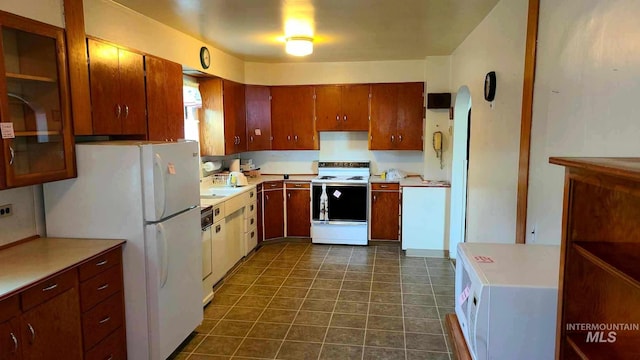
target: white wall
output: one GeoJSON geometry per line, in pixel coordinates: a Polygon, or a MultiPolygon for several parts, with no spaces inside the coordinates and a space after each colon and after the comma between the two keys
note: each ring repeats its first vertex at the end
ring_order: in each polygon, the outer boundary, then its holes
{"type": "Polygon", "coordinates": [[[501,0],[481,23],[452,54],[452,88],[457,89],[463,85],[467,85],[472,95],[470,155],[468,181],[467,240],[471,242],[494,242],[511,243],[515,242],[516,205],[522,88],[527,11],[528,0],[501,0]],[[488,71],[495,71],[497,75],[497,90],[493,108],[483,99],[484,77],[488,71]]]}
{"type": "Polygon", "coordinates": [[[562,1],[542,0],[540,10],[540,24],[534,102],[530,175],[530,187],[528,201],[528,241],[532,240],[531,230],[536,227],[535,241],[539,243],[559,244],[561,240],[561,226],[564,177],[564,167],[548,164],[549,156],[640,156],[640,123],[636,106],[640,97],[640,29],[638,22],[640,3],[636,0],[566,0],[562,1]]]}
{"type": "Polygon", "coordinates": [[[0,10],[8,12],[60,27],[64,27],[63,7],[62,0],[0,0],[0,10]]]}
{"type": "Polygon", "coordinates": [[[100,38],[147,53],[161,57],[204,72],[231,80],[240,82],[244,82],[244,65],[243,61],[219,50],[214,47],[114,2],[109,0],[84,0],[85,29],[87,34],[100,38]],[[201,46],[208,46],[211,56],[211,65],[209,69],[205,70],[200,67],[199,55],[201,46]]]}
{"type": "MultiPolygon", "coordinates": [[[[452,129],[453,121],[449,120],[449,111],[445,109],[427,109],[426,114],[424,138],[425,138],[424,149],[424,168],[423,173],[425,178],[436,180],[444,180],[451,181],[452,137],[452,129]],[[442,153],[443,158],[441,169],[441,163],[432,147],[432,134],[437,131],[443,132],[442,153]]],[[[426,58],[424,63],[425,67],[426,88],[424,93],[443,93],[447,92],[452,93],[451,86],[451,56],[434,56],[426,58]]],[[[452,107],[454,97],[452,95],[452,107]]]]}

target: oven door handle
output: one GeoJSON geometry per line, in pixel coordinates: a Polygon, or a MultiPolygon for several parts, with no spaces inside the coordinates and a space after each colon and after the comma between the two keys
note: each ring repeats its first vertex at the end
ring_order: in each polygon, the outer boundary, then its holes
{"type": "Polygon", "coordinates": [[[337,225],[344,225],[349,226],[358,225],[362,225],[368,223],[365,221],[333,221],[331,220],[327,221],[317,220],[313,220],[312,223],[315,224],[337,225]]]}

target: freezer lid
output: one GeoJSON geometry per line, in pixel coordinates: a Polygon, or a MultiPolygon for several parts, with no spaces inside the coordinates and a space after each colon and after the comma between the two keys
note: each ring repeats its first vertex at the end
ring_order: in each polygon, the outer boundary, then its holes
{"type": "Polygon", "coordinates": [[[141,146],[145,221],[150,222],[156,222],[189,208],[199,205],[199,170],[198,143],[191,141],[187,142],[146,144],[141,146]]]}

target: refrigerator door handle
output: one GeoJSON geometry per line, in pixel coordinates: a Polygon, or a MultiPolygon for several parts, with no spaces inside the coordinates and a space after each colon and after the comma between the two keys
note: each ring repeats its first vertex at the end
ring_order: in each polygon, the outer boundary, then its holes
{"type": "Polygon", "coordinates": [[[167,281],[168,276],[169,258],[168,250],[168,246],[163,225],[160,222],[157,226],[157,231],[159,243],[161,249],[159,249],[161,254],[160,255],[160,288],[163,288],[167,281]]]}
{"type": "MultiPolygon", "coordinates": [[[[158,171],[158,176],[154,176],[154,179],[158,179],[159,186],[161,191],[158,191],[158,189],[155,189],[155,194],[157,200],[155,204],[156,210],[156,215],[158,220],[163,218],[166,210],[166,189],[164,176],[164,170],[162,164],[162,159],[160,155],[156,153],[154,160],[154,165],[158,171]],[[162,206],[160,207],[160,203],[162,206]]],[[[154,187],[158,184],[154,184],[154,187]]]]}

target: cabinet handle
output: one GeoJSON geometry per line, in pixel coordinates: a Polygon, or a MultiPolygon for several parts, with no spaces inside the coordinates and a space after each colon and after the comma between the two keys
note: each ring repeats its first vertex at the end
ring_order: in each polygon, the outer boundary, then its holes
{"type": "Polygon", "coordinates": [[[348,116],[344,115],[343,119],[346,123],[347,119],[347,117],[348,116]]]}
{"type": "Polygon", "coordinates": [[[9,147],[10,151],[10,158],[9,165],[13,165],[15,158],[15,150],[11,146],[9,147]]]}
{"type": "Polygon", "coordinates": [[[287,196],[290,200],[291,195],[290,191],[289,193],[288,191],[287,196]]]}
{"type": "Polygon", "coordinates": [[[268,201],[269,200],[269,196],[265,194],[265,200],[268,201]]]}
{"type": "Polygon", "coordinates": [[[291,136],[289,134],[287,137],[287,141],[290,141],[291,140],[291,136]]]}
{"type": "Polygon", "coordinates": [[[302,187],[302,184],[295,184],[294,187],[298,187],[296,188],[302,187]]]}
{"type": "Polygon", "coordinates": [[[254,197],[254,193],[252,190],[250,193],[250,198],[254,197]]]}
{"type": "Polygon", "coordinates": [[[111,353],[108,358],[104,359],[107,360],[113,360],[113,356],[111,353]]]}
{"type": "Polygon", "coordinates": [[[255,220],[254,218],[251,218],[250,223],[252,226],[254,224],[255,220]]]}
{"type": "Polygon", "coordinates": [[[51,285],[42,289],[43,292],[49,291],[54,289],[58,287],[58,284],[55,284],[51,285]]]}
{"type": "Polygon", "coordinates": [[[271,184],[269,185],[273,188],[277,186],[277,184],[271,184]]]}
{"type": "Polygon", "coordinates": [[[10,334],[10,336],[13,342],[14,346],[13,353],[17,353],[18,347],[18,342],[17,338],[12,331],[10,334]]]}
{"type": "Polygon", "coordinates": [[[375,195],[373,195],[373,201],[375,202],[377,200],[377,196],[375,195]]]}
{"type": "Polygon", "coordinates": [[[215,208],[214,212],[215,216],[219,215],[220,213],[220,208],[215,208]]]}
{"type": "Polygon", "coordinates": [[[255,237],[255,233],[256,232],[252,231],[250,236],[251,238],[255,237]]]}
{"type": "Polygon", "coordinates": [[[398,135],[399,141],[400,142],[404,141],[403,140],[403,139],[402,135],[398,135]]]}
{"type": "Polygon", "coordinates": [[[393,135],[391,135],[391,142],[393,143],[395,140],[395,136],[393,135]]]}
{"type": "Polygon", "coordinates": [[[103,319],[98,322],[99,324],[103,324],[109,321],[110,321],[110,317],[108,315],[107,317],[103,319]]]}
{"type": "Polygon", "coordinates": [[[108,260],[104,260],[102,261],[101,261],[97,263],[96,262],[96,266],[102,266],[107,264],[108,262],[108,260]]]}
{"type": "Polygon", "coordinates": [[[250,211],[253,211],[254,209],[254,205],[250,205],[250,211]]]}
{"type": "Polygon", "coordinates": [[[36,334],[34,329],[30,323],[27,323],[27,326],[31,334],[31,339],[30,343],[33,344],[35,341],[36,334]]]}
{"type": "Polygon", "coordinates": [[[298,136],[296,134],[294,137],[295,142],[299,141],[298,140],[298,136]]]}
{"type": "Polygon", "coordinates": [[[388,185],[380,185],[380,188],[388,188],[388,185]]]}
{"type": "Polygon", "coordinates": [[[340,119],[339,115],[337,113],[336,117],[336,121],[339,121],[340,119]]]}
{"type": "Polygon", "coordinates": [[[129,109],[128,105],[124,105],[124,116],[125,120],[127,117],[128,119],[129,109]]]}
{"type": "Polygon", "coordinates": [[[216,233],[219,233],[221,230],[221,225],[217,225],[216,228],[216,233]]]}
{"type": "Polygon", "coordinates": [[[101,291],[107,289],[109,286],[108,282],[107,284],[105,284],[97,288],[98,291],[101,291]]]}
{"type": "Polygon", "coordinates": [[[253,142],[254,140],[253,136],[250,136],[250,141],[253,142]]]}
{"type": "Polygon", "coordinates": [[[114,110],[115,110],[115,114],[116,118],[120,118],[121,114],[121,109],[122,111],[120,104],[116,104],[114,110]]]}

